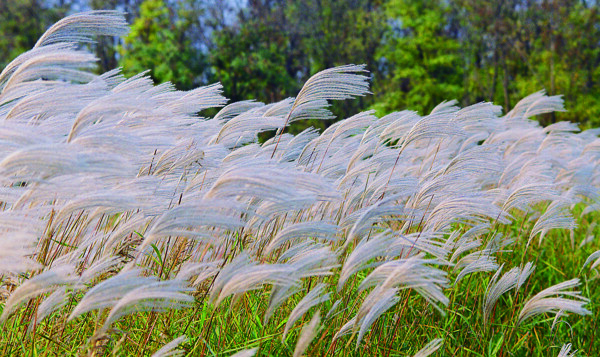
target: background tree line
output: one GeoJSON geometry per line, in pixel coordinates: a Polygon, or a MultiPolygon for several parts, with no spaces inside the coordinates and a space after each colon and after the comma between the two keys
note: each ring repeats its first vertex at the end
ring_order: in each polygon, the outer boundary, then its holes
{"type": "Polygon", "coordinates": [[[99,72],[122,66],[127,76],[149,69],[156,82],[172,81],[179,90],[219,81],[223,84],[226,96],[233,100],[252,99],[270,102],[294,96],[311,75],[325,68],[352,63],[365,63],[371,72],[373,95],[357,101],[335,104],[332,111],[340,117],[346,117],[366,108],[374,108],[381,114],[397,110],[410,109],[425,114],[443,100],[456,99],[463,105],[484,101],[492,101],[508,109],[521,98],[544,88],[550,95],[563,94],[568,112],[540,118],[544,125],[560,119],[581,122],[583,127],[600,126],[600,16],[597,1],[575,0],[455,0],[117,0],[0,0],[0,67],[5,65],[18,54],[30,48],[49,25],[66,14],[91,9],[119,9],[127,12],[132,28],[126,39],[102,39],[93,47],[99,59],[99,72]]]}

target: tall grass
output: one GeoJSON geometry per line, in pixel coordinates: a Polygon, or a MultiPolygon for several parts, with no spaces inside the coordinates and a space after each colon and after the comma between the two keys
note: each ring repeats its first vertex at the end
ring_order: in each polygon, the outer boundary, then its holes
{"type": "Polygon", "coordinates": [[[369,94],[365,66],[351,65],[326,70],[312,77],[297,96],[271,105],[249,101],[227,104],[218,84],[186,92],[176,91],[169,83],[156,86],[143,74],[127,79],[117,70],[99,75],[90,72],[95,60],[81,45],[97,35],[121,35],[127,29],[120,13],[104,11],[71,16],[51,27],[32,50],[15,59],[0,75],[0,269],[2,296],[0,355],[189,355],[408,355],[479,356],[600,354],[597,329],[599,243],[595,238],[600,198],[600,141],[597,129],[580,132],[575,124],[561,122],[542,129],[533,116],[563,109],[562,98],[538,92],[520,101],[511,112],[502,115],[500,107],[484,102],[460,109],[455,102],[442,103],[426,116],[405,110],[379,118],[367,111],[336,123],[321,133],[310,128],[295,136],[285,132],[286,126],[297,119],[330,119],[329,102],[369,94]],[[257,134],[275,129],[275,137],[260,145],[257,134]],[[206,108],[223,107],[212,119],[199,116],[206,108]]]}

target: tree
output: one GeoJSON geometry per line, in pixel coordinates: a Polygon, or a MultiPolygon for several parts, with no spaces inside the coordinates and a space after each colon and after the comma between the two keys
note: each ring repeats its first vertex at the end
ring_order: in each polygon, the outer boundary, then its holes
{"type": "Polygon", "coordinates": [[[131,27],[131,31],[124,41],[123,45],[119,47],[120,58],[119,63],[124,69],[126,75],[136,74],[150,68],[150,75],[157,82],[171,81],[180,89],[190,89],[203,83],[202,77],[205,66],[204,57],[201,51],[194,47],[186,31],[192,26],[190,21],[181,17],[176,8],[169,8],[163,0],[146,0],[141,4],[139,17],[135,19],[131,27]]]}
{"type": "Polygon", "coordinates": [[[444,1],[392,0],[386,5],[386,12],[392,22],[383,44],[377,51],[377,57],[384,65],[383,73],[386,78],[378,82],[375,91],[378,102],[374,107],[381,113],[405,109],[417,110],[424,115],[442,101],[452,99],[462,99],[463,94],[462,79],[462,64],[460,52],[460,43],[453,32],[448,19],[450,8],[444,1]]]}
{"type": "MultiPolygon", "coordinates": [[[[96,39],[97,42],[92,45],[94,52],[98,58],[98,72],[103,73],[118,67],[118,45],[122,40],[119,38],[112,38],[107,36],[103,36],[96,39]]],[[[132,23],[139,15],[139,10],[142,0],[84,0],[84,2],[89,2],[89,6],[93,9],[98,10],[119,10],[124,12],[128,23],[132,23]]]]}
{"type": "MultiPolygon", "coordinates": [[[[302,62],[304,67],[301,71],[304,81],[311,75],[327,68],[348,64],[365,64],[370,72],[374,83],[381,79],[380,65],[377,60],[376,55],[387,27],[383,0],[332,0],[328,1],[316,0],[288,1],[287,14],[287,24],[293,46],[298,46],[302,48],[301,54],[305,56],[302,62]]],[[[363,110],[373,103],[373,96],[367,96],[351,102],[338,102],[332,103],[332,111],[340,118],[344,118],[363,110]]]]}
{"type": "Polygon", "coordinates": [[[240,100],[244,98],[251,98],[267,102],[279,101],[294,94],[299,88],[299,83],[293,72],[294,66],[287,62],[293,60],[288,53],[291,48],[289,39],[285,32],[280,31],[270,23],[267,17],[250,19],[235,26],[225,28],[214,34],[215,45],[210,55],[214,79],[221,82],[225,89],[225,94],[233,100],[240,100]]]}
{"type": "Polygon", "coordinates": [[[62,1],[57,4],[49,4],[42,0],[13,0],[9,1],[0,1],[0,68],[4,68],[13,59],[22,53],[32,48],[40,37],[48,27],[65,16],[70,6],[69,3],[62,1]]]}

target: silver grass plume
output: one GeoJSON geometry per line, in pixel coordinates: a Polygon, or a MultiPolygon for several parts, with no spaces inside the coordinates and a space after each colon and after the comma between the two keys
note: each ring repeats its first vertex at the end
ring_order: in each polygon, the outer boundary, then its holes
{"type": "Polygon", "coordinates": [[[251,260],[247,254],[242,253],[222,269],[214,281],[210,294],[210,300],[218,304],[229,295],[238,294],[243,292],[262,288],[265,284],[274,285],[281,285],[294,284],[298,281],[293,266],[286,264],[257,264],[251,260]]]}
{"type": "Polygon", "coordinates": [[[60,265],[43,272],[27,280],[14,291],[12,293],[6,302],[1,316],[0,321],[4,321],[23,303],[37,296],[66,286],[73,285],[77,280],[74,271],[74,267],[69,265],[60,265]]]}
{"type": "Polygon", "coordinates": [[[434,353],[441,347],[443,343],[443,339],[439,338],[438,338],[431,341],[424,347],[416,353],[413,357],[426,357],[434,353]]]}
{"type": "Polygon", "coordinates": [[[330,293],[322,294],[326,291],[327,287],[324,283],[320,283],[316,286],[307,294],[304,297],[296,306],[288,316],[283,335],[282,339],[285,340],[286,336],[290,329],[298,319],[302,317],[309,309],[322,303],[329,300],[330,293]]]}
{"type": "Polygon", "coordinates": [[[399,297],[397,295],[398,289],[391,289],[383,287],[376,287],[365,299],[354,319],[360,326],[356,343],[356,349],[358,349],[365,334],[376,320],[378,318],[384,313],[392,307],[399,301],[399,297]]]}
{"type": "Polygon", "coordinates": [[[238,352],[230,356],[231,357],[253,357],[256,353],[258,349],[257,348],[253,348],[251,349],[246,349],[238,352]]]}
{"type": "Polygon", "coordinates": [[[586,267],[587,265],[591,263],[592,264],[590,268],[591,269],[593,269],[600,265],[600,250],[599,250],[589,255],[582,267],[582,269],[586,267]]]}
{"type": "Polygon", "coordinates": [[[495,260],[495,258],[489,255],[483,255],[477,259],[467,264],[460,272],[457,276],[455,280],[454,284],[458,283],[461,279],[470,274],[477,272],[486,272],[495,271],[498,269],[498,265],[495,260]]]}
{"type": "Polygon", "coordinates": [[[279,136],[271,157],[273,157],[275,153],[284,128],[291,122],[305,118],[313,118],[326,119],[331,118],[331,113],[325,109],[328,105],[328,100],[343,100],[368,94],[369,85],[366,76],[356,73],[362,73],[366,72],[365,65],[347,65],[324,70],[309,78],[295,99],[286,117],[284,124],[278,131],[279,136]]]}
{"type": "Polygon", "coordinates": [[[580,285],[578,278],[567,281],[557,284],[540,292],[527,301],[521,310],[518,320],[518,324],[520,324],[529,318],[540,314],[547,313],[569,312],[581,315],[588,315],[592,312],[583,307],[590,301],[586,298],[582,297],[580,291],[568,291],[580,285]]]}
{"type": "Polygon", "coordinates": [[[194,301],[193,297],[186,293],[191,291],[184,282],[175,280],[169,281],[161,281],[142,286],[132,290],[123,296],[112,308],[110,313],[106,319],[103,326],[99,331],[99,333],[105,332],[111,325],[121,317],[134,312],[159,311],[163,311],[190,306],[194,301]]]}
{"type": "Polygon", "coordinates": [[[555,200],[550,204],[546,210],[535,223],[532,229],[529,237],[528,244],[538,233],[540,234],[539,243],[541,244],[546,232],[551,229],[568,229],[573,230],[576,226],[575,220],[568,210],[567,206],[570,202],[562,200],[555,200]]]}
{"type": "Polygon", "coordinates": [[[68,319],[70,320],[82,314],[92,310],[110,308],[117,304],[126,294],[140,287],[147,286],[156,283],[157,279],[153,277],[146,277],[142,276],[142,271],[138,269],[133,269],[126,271],[121,271],[120,273],[109,278],[91,288],[78,303],[71,313],[68,319]]]}
{"type": "Polygon", "coordinates": [[[117,11],[103,10],[99,10],[71,15],[59,21],[49,28],[40,38],[37,42],[34,48],[60,42],[92,42],[94,37],[99,35],[114,36],[121,36],[126,34],[130,30],[126,22],[123,13],[117,11]]]}
{"type": "Polygon", "coordinates": [[[52,313],[60,309],[66,305],[69,294],[67,291],[66,286],[55,291],[51,294],[41,303],[37,309],[36,313],[32,316],[32,320],[29,325],[28,330],[29,332],[35,329],[36,325],[38,324],[52,313]]]}
{"type": "Polygon", "coordinates": [[[427,264],[441,264],[440,261],[433,259],[425,259],[423,253],[418,255],[405,259],[401,259],[384,263],[376,268],[363,280],[359,286],[359,292],[373,286],[379,285],[383,288],[392,288],[405,289],[412,288],[424,298],[441,313],[444,314],[443,310],[438,304],[445,306],[450,302],[443,292],[443,288],[447,287],[448,283],[445,272],[427,264]]]}
{"type": "Polygon", "coordinates": [[[158,350],[154,353],[153,353],[151,357],[177,357],[182,356],[186,353],[182,350],[176,349],[179,345],[187,341],[187,336],[183,335],[178,337],[165,345],[158,350]]]}
{"type": "Polygon", "coordinates": [[[533,271],[535,267],[530,261],[522,268],[516,267],[507,272],[500,279],[499,277],[503,269],[504,265],[500,266],[490,281],[486,290],[483,307],[483,316],[484,324],[487,324],[490,320],[492,311],[498,299],[505,293],[513,289],[519,290],[533,271]]]}
{"type": "Polygon", "coordinates": [[[299,336],[294,350],[293,357],[299,357],[303,355],[303,354],[309,346],[312,340],[315,338],[318,331],[318,327],[320,322],[320,313],[321,312],[317,311],[306,326],[304,326],[299,336]]]}
{"type": "Polygon", "coordinates": [[[556,357],[575,357],[576,355],[577,350],[576,350],[572,352],[571,351],[572,346],[571,343],[567,343],[569,344],[564,344],[559,352],[558,356],[556,357]]]}
{"type": "Polygon", "coordinates": [[[328,241],[335,241],[335,236],[338,229],[337,225],[326,221],[322,222],[316,221],[311,221],[309,222],[302,222],[287,226],[279,232],[271,240],[265,249],[265,253],[269,254],[285,243],[293,239],[316,239],[328,241]]]}
{"type": "Polygon", "coordinates": [[[35,250],[36,236],[37,235],[26,232],[18,232],[10,233],[11,232],[0,234],[0,275],[9,274],[17,274],[35,270],[41,268],[41,264],[30,258],[32,257],[35,250]]]}

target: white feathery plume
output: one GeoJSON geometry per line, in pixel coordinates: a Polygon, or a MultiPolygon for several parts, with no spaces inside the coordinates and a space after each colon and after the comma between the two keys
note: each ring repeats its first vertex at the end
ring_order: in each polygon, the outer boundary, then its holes
{"type": "Polygon", "coordinates": [[[49,45],[42,47],[34,48],[21,54],[10,62],[3,70],[0,74],[0,97],[3,103],[8,103],[12,100],[28,95],[32,95],[45,90],[44,86],[37,82],[35,86],[28,85],[20,89],[24,89],[21,94],[13,95],[13,97],[6,97],[9,93],[4,90],[4,84],[17,69],[24,63],[33,58],[44,55],[48,53],[59,52],[63,50],[72,50],[75,48],[74,44],[68,43],[56,43],[58,44],[49,45]]]}
{"type": "Polygon", "coordinates": [[[340,291],[345,283],[352,275],[361,270],[366,269],[383,263],[373,263],[365,266],[365,263],[379,256],[384,255],[392,244],[394,240],[391,235],[378,235],[370,240],[361,240],[348,256],[344,262],[341,272],[340,272],[337,289],[340,291]]]}
{"type": "MultiPolygon", "coordinates": [[[[285,126],[294,121],[307,118],[318,119],[328,119],[332,117],[331,113],[325,108],[329,105],[327,101],[332,100],[343,100],[368,94],[369,83],[367,77],[357,73],[362,73],[366,72],[364,65],[347,65],[324,70],[314,75],[308,79],[295,99],[288,113],[282,127],[278,130],[279,138],[285,126]]],[[[272,157],[277,149],[277,143],[273,150],[272,157]]]]}
{"type": "Polygon", "coordinates": [[[83,271],[79,280],[81,284],[89,283],[96,278],[112,270],[116,270],[118,265],[119,265],[123,262],[123,258],[118,256],[105,256],[100,259],[94,262],[90,265],[86,267],[83,271]]]}
{"type": "Polygon", "coordinates": [[[69,265],[60,265],[52,268],[27,280],[11,293],[5,304],[2,314],[0,317],[0,321],[4,321],[23,303],[35,297],[48,292],[56,290],[58,288],[74,284],[77,281],[74,272],[74,267],[69,265]]]}
{"type": "Polygon", "coordinates": [[[525,119],[535,115],[556,111],[564,111],[562,97],[558,96],[547,97],[544,90],[532,94],[520,100],[511,111],[507,113],[507,117],[511,118],[520,117],[525,119]]]}
{"type": "Polygon", "coordinates": [[[218,83],[213,84],[201,87],[185,92],[169,92],[156,98],[160,100],[164,98],[165,102],[164,107],[169,109],[176,113],[181,113],[193,115],[194,114],[208,108],[221,107],[227,102],[226,98],[222,96],[222,85],[218,83]]]}
{"type": "Polygon", "coordinates": [[[238,352],[230,356],[231,357],[253,357],[256,353],[258,349],[257,348],[253,348],[251,349],[246,349],[238,352]]]}
{"type": "Polygon", "coordinates": [[[335,301],[329,310],[326,316],[325,317],[326,320],[333,316],[334,316],[334,314],[337,309],[342,302],[342,301],[343,300],[339,299],[335,301]]]}
{"type": "Polygon", "coordinates": [[[297,282],[295,271],[293,267],[287,264],[265,264],[259,265],[252,261],[247,254],[240,254],[232,261],[220,270],[219,274],[215,279],[210,294],[210,300],[218,304],[229,295],[242,293],[248,291],[262,288],[265,284],[276,285],[282,285],[293,284],[297,282]]]}
{"type": "Polygon", "coordinates": [[[310,221],[308,222],[302,222],[290,225],[284,228],[273,238],[271,240],[265,249],[265,253],[269,254],[285,243],[293,239],[313,239],[329,241],[334,241],[339,226],[327,221],[310,221]]]}
{"type": "MultiPolygon", "coordinates": [[[[62,84],[41,92],[31,94],[17,101],[15,105],[9,110],[4,118],[6,121],[15,122],[13,126],[16,130],[19,124],[24,123],[32,123],[35,117],[35,122],[39,123],[51,117],[70,115],[74,116],[99,95],[108,92],[107,85],[99,80],[94,80],[90,82],[82,85],[62,84]]],[[[37,140],[48,140],[48,137],[40,136],[37,140]]],[[[18,138],[18,131],[13,133],[18,138]]],[[[9,139],[12,141],[16,138],[12,137],[9,139]]],[[[37,142],[31,138],[32,143],[37,142]]],[[[31,126],[28,125],[29,128],[31,132],[31,126]]]]}
{"type": "Polygon", "coordinates": [[[522,286],[536,267],[529,261],[523,268],[516,267],[507,272],[499,279],[500,274],[504,265],[500,266],[490,281],[486,290],[483,308],[483,316],[484,324],[488,324],[493,309],[500,296],[512,289],[518,289],[522,286]]]}
{"type": "Polygon", "coordinates": [[[81,172],[94,173],[122,173],[129,166],[123,158],[109,157],[99,157],[90,152],[81,151],[72,145],[64,144],[52,144],[48,145],[35,145],[16,151],[5,157],[0,163],[0,175],[11,177],[16,180],[31,181],[75,173],[81,172]]]}
{"type": "Polygon", "coordinates": [[[64,18],[53,25],[43,34],[37,42],[34,48],[60,42],[93,42],[93,37],[98,35],[113,36],[121,36],[126,34],[130,30],[126,22],[123,13],[116,11],[102,10],[87,12],[75,14],[64,18]]]}
{"type": "Polygon", "coordinates": [[[379,176],[374,179],[361,196],[362,197],[368,197],[366,202],[374,202],[385,193],[385,197],[389,197],[391,195],[395,197],[408,197],[418,192],[419,186],[418,180],[414,177],[403,177],[393,178],[388,181],[385,176],[379,176]]]}
{"type": "Polygon", "coordinates": [[[328,293],[322,294],[327,290],[327,285],[322,283],[318,283],[309,293],[305,295],[288,316],[283,335],[282,339],[285,340],[286,337],[290,329],[298,319],[299,319],[311,308],[324,302],[329,300],[330,294],[328,293]]]}
{"type": "Polygon", "coordinates": [[[329,137],[329,140],[320,161],[319,165],[316,170],[318,172],[326,157],[329,149],[334,140],[338,138],[345,137],[358,134],[376,120],[376,117],[372,114],[376,111],[372,110],[370,111],[362,112],[344,120],[337,122],[335,126],[330,126],[321,136],[322,138],[329,137]]]}
{"type": "Polygon", "coordinates": [[[559,321],[560,317],[564,316],[568,316],[569,315],[565,313],[561,310],[559,310],[556,314],[553,320],[552,326],[551,327],[551,331],[554,331],[554,329],[556,326],[558,322],[565,322],[561,320],[560,319],[559,321]]]}
{"type": "Polygon", "coordinates": [[[541,130],[545,133],[559,133],[563,134],[568,133],[577,132],[581,131],[577,123],[574,123],[566,121],[560,121],[549,125],[541,130]]]}
{"type": "Polygon", "coordinates": [[[381,128],[376,131],[380,132],[379,136],[382,141],[392,141],[401,139],[421,118],[417,113],[413,111],[405,110],[406,111],[396,112],[392,113],[385,117],[386,119],[392,121],[386,126],[381,128]]]}
{"type": "Polygon", "coordinates": [[[505,238],[501,233],[498,233],[488,241],[485,248],[481,250],[472,252],[462,257],[455,265],[455,270],[462,269],[470,264],[483,258],[493,259],[493,254],[510,251],[502,249],[515,241],[509,238],[505,238]]]}
{"type": "Polygon", "coordinates": [[[496,262],[494,257],[488,255],[484,255],[479,258],[471,262],[464,267],[460,272],[456,278],[454,284],[458,283],[461,279],[470,274],[477,272],[485,272],[496,271],[499,267],[496,262]]]}
{"type": "Polygon", "coordinates": [[[444,101],[435,106],[431,111],[430,114],[447,113],[453,113],[459,110],[459,108],[455,105],[459,102],[455,99],[451,99],[453,100],[444,101]]]}
{"type": "Polygon", "coordinates": [[[403,207],[399,207],[394,204],[394,202],[398,197],[398,195],[393,195],[386,198],[366,207],[352,215],[347,216],[342,224],[342,228],[351,227],[347,235],[345,246],[353,240],[357,238],[360,238],[359,235],[372,228],[373,224],[381,220],[382,216],[399,216],[403,214],[405,210],[403,207]]]}
{"type": "Polygon", "coordinates": [[[445,174],[449,172],[458,171],[465,175],[473,174],[476,175],[481,176],[480,179],[487,175],[497,175],[502,173],[503,167],[503,163],[500,154],[499,147],[495,145],[485,145],[483,146],[475,147],[467,150],[463,150],[461,153],[450,160],[441,173],[445,174]]]}
{"type": "Polygon", "coordinates": [[[91,69],[96,59],[93,55],[85,51],[77,50],[75,45],[67,44],[58,44],[33,50],[23,54],[8,65],[0,75],[0,99],[11,107],[10,101],[32,95],[41,93],[58,86],[64,87],[64,81],[71,83],[88,83],[99,77],[83,69],[91,69]],[[43,81],[32,82],[32,80],[44,78],[43,81]]]}
{"type": "Polygon", "coordinates": [[[593,269],[600,265],[600,250],[599,250],[589,255],[582,267],[582,269],[586,267],[588,264],[592,263],[590,269],[593,269]]]}
{"type": "Polygon", "coordinates": [[[203,199],[190,201],[173,208],[169,210],[165,210],[163,214],[154,221],[145,234],[144,242],[140,249],[142,251],[153,242],[160,238],[170,236],[182,236],[199,239],[206,238],[210,238],[209,231],[215,230],[219,228],[226,230],[234,230],[244,226],[244,221],[240,218],[243,211],[240,205],[227,201],[216,199],[203,199]],[[206,228],[204,231],[202,227],[206,228]]]}
{"type": "Polygon", "coordinates": [[[8,232],[0,234],[0,276],[8,273],[17,274],[41,268],[43,266],[31,258],[34,254],[35,250],[35,246],[37,235],[26,232],[15,232],[8,232]]]}
{"type": "Polygon", "coordinates": [[[140,287],[149,286],[157,282],[156,277],[143,277],[140,269],[134,269],[126,271],[122,271],[118,274],[107,279],[91,288],[78,303],[71,313],[68,319],[70,320],[82,314],[92,310],[110,308],[116,304],[128,293],[140,287]]]}
{"type": "Polygon", "coordinates": [[[539,233],[541,232],[539,242],[541,244],[546,232],[551,229],[568,229],[572,230],[576,228],[576,223],[572,215],[568,210],[569,201],[559,200],[554,200],[548,207],[544,213],[538,218],[531,231],[529,238],[528,243],[539,233]]]}
{"type": "Polygon", "coordinates": [[[195,299],[186,293],[192,290],[186,287],[184,282],[177,280],[171,280],[169,281],[160,281],[141,286],[130,291],[126,294],[113,306],[100,331],[104,332],[116,321],[121,317],[134,312],[153,311],[162,311],[189,306],[195,299]]]}
{"type": "Polygon", "coordinates": [[[257,135],[261,132],[280,128],[284,122],[284,118],[279,116],[265,116],[265,111],[269,107],[256,107],[229,120],[222,126],[220,130],[210,143],[215,144],[221,144],[229,148],[239,147],[250,142],[256,141],[257,135]]]}
{"type": "MultiPolygon", "coordinates": [[[[311,127],[306,129],[302,132],[291,138],[287,144],[278,151],[277,156],[279,156],[279,162],[292,161],[297,160],[300,156],[304,150],[308,143],[315,139],[319,136],[319,132],[315,129],[311,127]]],[[[267,151],[270,147],[266,142],[263,146],[267,151]]],[[[279,145],[282,145],[281,141],[279,145]]],[[[273,138],[274,143],[275,138],[273,138]]]]}
{"type": "Polygon", "coordinates": [[[480,136],[477,134],[484,134],[484,137],[478,140],[482,140],[488,137],[491,132],[497,131],[500,123],[499,117],[502,113],[502,107],[489,102],[482,102],[480,103],[474,104],[461,109],[456,113],[456,119],[465,131],[469,133],[474,133],[476,137],[480,136]]]}
{"type": "Polygon", "coordinates": [[[187,261],[180,266],[179,271],[176,276],[176,279],[184,281],[190,279],[194,278],[194,282],[190,285],[195,286],[201,283],[201,282],[218,273],[220,265],[222,265],[222,260],[217,260],[205,262],[191,262],[187,261]]]}
{"type": "Polygon", "coordinates": [[[310,209],[314,203],[314,197],[305,197],[300,198],[300,197],[289,200],[288,201],[278,202],[262,201],[257,207],[255,211],[255,215],[249,219],[246,228],[248,229],[272,222],[276,219],[292,212],[306,210],[310,209]]]}
{"type": "Polygon", "coordinates": [[[240,101],[229,104],[222,108],[214,117],[215,120],[218,120],[224,123],[237,116],[252,109],[264,106],[264,103],[257,102],[253,100],[247,100],[243,101],[240,101]]]}
{"type": "Polygon", "coordinates": [[[247,163],[245,167],[235,167],[223,173],[206,194],[204,198],[224,198],[242,196],[250,196],[273,202],[281,202],[305,197],[309,195],[321,200],[331,200],[339,197],[338,191],[321,177],[315,174],[297,171],[284,170],[280,168],[274,168],[260,167],[247,163]]]}
{"type": "Polygon", "coordinates": [[[308,324],[304,326],[298,338],[296,346],[294,350],[293,357],[298,357],[302,356],[309,346],[312,340],[315,338],[318,331],[318,327],[320,322],[320,313],[318,310],[313,316],[308,324]]]}
{"type": "Polygon", "coordinates": [[[337,340],[338,338],[351,332],[355,330],[357,323],[357,319],[358,318],[354,317],[351,319],[338,330],[334,336],[332,340],[333,341],[337,340]]]}
{"type": "Polygon", "coordinates": [[[452,137],[461,137],[465,134],[457,125],[453,118],[455,118],[454,114],[444,112],[440,113],[435,113],[423,117],[417,122],[413,126],[404,136],[399,144],[402,149],[411,143],[419,140],[430,139],[436,139],[452,137]]]}
{"type": "Polygon", "coordinates": [[[56,311],[66,305],[68,295],[66,286],[55,291],[46,298],[39,306],[35,314],[32,318],[32,320],[28,328],[29,332],[33,331],[39,323],[53,312],[56,311]]]}
{"type": "Polygon", "coordinates": [[[548,184],[530,183],[518,187],[511,192],[505,200],[501,210],[508,212],[514,208],[524,211],[529,211],[529,207],[530,207],[540,202],[550,200],[554,200],[560,197],[560,193],[554,185],[548,184]]]}
{"type": "Polygon", "coordinates": [[[346,65],[324,70],[309,78],[295,99],[289,112],[287,121],[290,122],[302,118],[302,114],[322,108],[324,101],[333,100],[343,100],[368,94],[369,83],[367,76],[360,74],[366,72],[364,65],[346,65]]]}
{"type": "Polygon", "coordinates": [[[330,247],[323,244],[312,241],[305,241],[305,242],[297,244],[289,249],[280,256],[278,262],[286,261],[290,266],[297,278],[303,278],[315,276],[327,276],[333,274],[333,269],[339,266],[336,252],[331,251],[330,247]]]}
{"type": "Polygon", "coordinates": [[[454,262],[462,254],[470,250],[478,248],[483,243],[479,239],[469,240],[469,238],[464,235],[451,247],[455,248],[453,253],[449,261],[450,262],[454,262]]]}
{"type": "Polygon", "coordinates": [[[300,291],[301,287],[299,284],[292,283],[284,285],[274,285],[271,290],[269,298],[268,306],[264,314],[263,319],[264,325],[268,322],[278,308],[293,295],[300,291]]]}
{"type": "Polygon", "coordinates": [[[563,345],[557,357],[575,357],[576,355],[577,350],[571,352],[572,345],[569,343],[563,345]]]}
{"type": "Polygon", "coordinates": [[[184,343],[188,340],[186,336],[182,335],[183,336],[178,337],[165,345],[155,352],[151,357],[177,357],[182,356],[186,353],[182,350],[175,349],[181,344],[184,343]]]}
{"type": "Polygon", "coordinates": [[[531,103],[523,115],[524,118],[528,118],[534,116],[547,113],[565,111],[564,106],[564,102],[561,95],[548,97],[544,95],[544,96],[538,99],[531,103]]]}
{"type": "Polygon", "coordinates": [[[567,281],[557,284],[540,292],[527,301],[521,310],[518,320],[518,324],[534,316],[545,313],[549,313],[568,312],[580,315],[588,315],[592,312],[583,307],[590,301],[582,296],[580,291],[568,291],[571,289],[578,287],[580,283],[578,278],[567,281]]]}
{"type": "Polygon", "coordinates": [[[37,56],[32,56],[19,65],[6,80],[2,89],[2,95],[6,94],[10,91],[18,89],[18,86],[27,82],[44,78],[65,80],[69,82],[84,83],[92,81],[96,76],[83,69],[92,69],[97,58],[88,52],[71,49],[60,48],[54,51],[44,51],[37,56]]]}
{"type": "Polygon", "coordinates": [[[360,323],[356,345],[356,349],[358,349],[361,341],[365,334],[375,321],[379,317],[393,306],[399,301],[399,297],[397,295],[397,289],[388,289],[376,287],[364,300],[355,318],[358,323],[360,323]]]}
{"type": "Polygon", "coordinates": [[[500,222],[506,224],[510,222],[508,214],[492,203],[496,197],[488,192],[477,192],[479,193],[465,194],[461,197],[451,198],[446,199],[435,206],[427,219],[424,229],[435,231],[446,231],[454,223],[478,224],[495,219],[500,222]]]}
{"type": "Polygon", "coordinates": [[[434,259],[425,259],[421,253],[417,255],[406,259],[401,259],[387,262],[374,269],[359,285],[359,292],[372,286],[379,285],[383,288],[392,288],[405,289],[412,288],[436,308],[439,312],[443,314],[443,310],[437,305],[440,304],[446,307],[449,302],[448,298],[443,294],[443,289],[449,285],[446,276],[446,272],[426,264],[440,264],[440,262],[434,259]]]}
{"type": "Polygon", "coordinates": [[[438,350],[442,345],[443,343],[443,339],[439,338],[438,338],[431,341],[424,347],[416,353],[413,357],[426,357],[432,354],[438,350]]]}

